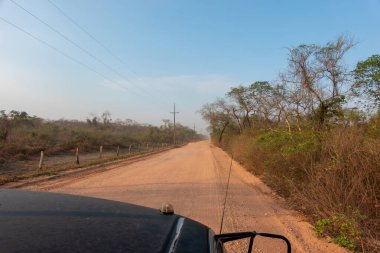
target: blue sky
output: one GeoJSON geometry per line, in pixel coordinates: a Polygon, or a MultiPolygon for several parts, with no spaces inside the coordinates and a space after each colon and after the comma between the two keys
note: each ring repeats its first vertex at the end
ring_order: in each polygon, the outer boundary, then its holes
{"type": "Polygon", "coordinates": [[[31,114],[51,119],[84,119],[92,113],[100,114],[106,110],[110,111],[113,119],[130,118],[142,123],[160,124],[162,119],[171,118],[170,112],[175,101],[179,112],[177,116],[179,122],[192,127],[195,122],[198,131],[204,131],[206,125],[196,111],[204,104],[224,95],[230,87],[262,80],[275,80],[279,72],[286,68],[287,48],[305,43],[324,44],[343,34],[353,36],[358,44],[347,54],[346,63],[351,66],[373,54],[380,54],[380,0],[330,0],[308,1],[304,0],[216,1],[149,0],[145,1],[41,0],[0,0],[0,17],[14,24],[96,71],[96,73],[71,60],[4,22],[0,19],[0,109],[11,110],[24,110],[31,114]],[[55,33],[19,7],[15,3],[26,9],[81,47],[104,64],[95,59],[55,33]],[[52,2],[111,51],[112,55],[74,25],[54,7],[52,2]]]}

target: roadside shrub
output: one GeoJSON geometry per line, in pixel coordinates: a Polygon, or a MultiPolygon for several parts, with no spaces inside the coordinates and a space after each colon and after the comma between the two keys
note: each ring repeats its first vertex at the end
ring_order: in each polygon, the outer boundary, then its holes
{"type": "Polygon", "coordinates": [[[318,237],[323,237],[327,236],[331,237],[331,241],[341,246],[349,249],[354,250],[360,247],[360,243],[359,245],[360,239],[359,230],[357,224],[352,219],[348,217],[344,214],[339,214],[328,218],[317,220],[314,226],[314,229],[318,237]]]}
{"type": "Polygon", "coordinates": [[[289,197],[295,191],[303,187],[303,185],[308,183],[305,179],[318,156],[319,146],[317,136],[312,132],[298,132],[290,133],[281,129],[275,129],[257,137],[257,141],[256,142],[258,153],[265,154],[261,159],[263,160],[263,170],[265,178],[265,181],[282,194],[289,197]]]}
{"type": "Polygon", "coordinates": [[[372,238],[376,241],[379,241],[380,217],[379,207],[380,185],[380,139],[366,134],[367,128],[352,128],[334,129],[324,135],[322,144],[321,157],[320,161],[308,175],[309,186],[303,188],[298,194],[298,202],[302,202],[303,207],[318,217],[329,217],[337,213],[344,214],[357,229],[359,237],[350,237],[347,235],[339,237],[335,240],[341,244],[348,238],[357,245],[365,238],[372,238]]]}
{"type": "MultiPolygon", "coordinates": [[[[141,125],[132,121],[121,121],[93,124],[92,121],[86,122],[64,120],[48,121],[34,117],[27,117],[21,120],[17,120],[0,110],[0,123],[10,123],[5,125],[0,125],[0,132],[6,128],[6,138],[0,138],[0,159],[5,161],[14,160],[27,159],[32,156],[38,155],[41,150],[45,150],[45,154],[50,155],[74,151],[76,147],[80,147],[81,152],[99,150],[99,146],[110,147],[120,146],[120,148],[127,147],[131,144],[152,142],[161,143],[172,143],[172,130],[169,124],[158,127],[147,125],[141,125]]],[[[198,134],[189,128],[177,123],[176,132],[178,142],[188,142],[194,140],[199,140],[204,137],[198,134]]],[[[12,111],[13,115],[21,115],[28,114],[12,111]]],[[[226,145],[230,145],[227,140],[226,145]]]]}
{"type": "Polygon", "coordinates": [[[237,136],[232,140],[231,145],[231,149],[234,156],[234,159],[244,165],[247,169],[256,175],[261,175],[263,172],[263,166],[262,162],[264,159],[264,155],[258,147],[256,143],[256,138],[252,134],[248,133],[244,133],[244,134],[237,136]]]}
{"type": "Polygon", "coordinates": [[[373,252],[380,251],[380,205],[379,201],[380,191],[380,147],[379,120],[373,120],[368,123],[356,126],[341,126],[322,129],[314,132],[312,128],[290,133],[280,128],[267,130],[256,135],[249,131],[234,137],[230,144],[229,150],[232,150],[237,160],[246,166],[248,170],[259,176],[276,191],[286,198],[292,207],[308,215],[315,226],[317,236],[330,236],[333,242],[352,250],[361,250],[373,252]]]}

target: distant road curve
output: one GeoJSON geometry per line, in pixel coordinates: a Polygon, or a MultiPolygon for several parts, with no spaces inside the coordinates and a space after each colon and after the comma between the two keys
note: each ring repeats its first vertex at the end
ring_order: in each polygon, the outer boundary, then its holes
{"type": "MultiPolygon", "coordinates": [[[[225,152],[206,141],[191,143],[183,147],[160,153],[139,161],[99,173],[91,174],[85,177],[68,177],[58,183],[53,180],[26,187],[32,190],[58,192],[95,197],[131,203],[154,208],[159,208],[162,202],[166,201],[172,203],[176,213],[194,219],[211,227],[217,234],[219,232],[226,186],[230,163],[230,158],[225,152]]],[[[306,222],[305,218],[293,211],[287,210],[284,206],[284,201],[275,194],[257,178],[245,170],[238,163],[233,162],[223,228],[222,232],[253,231],[275,233],[285,235],[292,242],[293,252],[347,252],[346,250],[328,242],[316,238],[310,224],[306,222]]],[[[281,252],[282,244],[266,240],[257,240],[256,252],[281,252]]],[[[238,243],[230,247],[244,247],[244,243],[238,243]]]]}

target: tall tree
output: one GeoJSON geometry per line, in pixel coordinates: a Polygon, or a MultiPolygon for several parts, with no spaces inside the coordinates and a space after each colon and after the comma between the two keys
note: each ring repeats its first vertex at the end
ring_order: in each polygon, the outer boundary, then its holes
{"type": "Polygon", "coordinates": [[[319,81],[322,77],[318,64],[315,58],[315,55],[319,47],[315,45],[300,45],[299,47],[293,48],[289,50],[288,67],[288,74],[283,76],[285,77],[286,81],[294,84],[299,85],[306,90],[312,95],[316,98],[319,103],[319,109],[320,113],[319,118],[319,122],[322,126],[324,124],[326,112],[326,108],[324,94],[320,88],[319,81]]]}
{"type": "Polygon", "coordinates": [[[330,98],[335,98],[339,96],[340,92],[341,86],[349,80],[349,72],[343,62],[343,59],[345,55],[354,45],[353,39],[349,37],[345,36],[340,36],[337,40],[332,42],[328,42],[325,46],[319,47],[316,53],[316,59],[318,63],[322,76],[328,80],[324,80],[327,84],[327,86],[331,86],[332,93],[330,98]]]}
{"type": "Polygon", "coordinates": [[[339,114],[344,97],[340,92],[341,87],[349,81],[349,73],[343,62],[345,54],[354,46],[352,39],[345,36],[340,36],[337,40],[328,43],[324,46],[312,45],[301,45],[295,48],[289,49],[289,59],[287,81],[292,83],[299,84],[309,92],[318,102],[318,107],[315,113],[321,126],[324,124],[327,116],[334,116],[339,114]]]}

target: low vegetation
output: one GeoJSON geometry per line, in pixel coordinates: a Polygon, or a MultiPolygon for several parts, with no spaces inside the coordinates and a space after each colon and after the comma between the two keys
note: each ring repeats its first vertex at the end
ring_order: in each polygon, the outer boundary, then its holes
{"type": "MultiPolygon", "coordinates": [[[[168,144],[173,143],[173,125],[168,120],[164,120],[164,124],[158,127],[149,125],[140,124],[131,120],[119,121],[121,120],[112,121],[110,113],[106,112],[99,117],[94,115],[85,122],[70,120],[45,120],[35,116],[31,116],[24,112],[13,111],[7,112],[1,109],[0,114],[0,164],[10,161],[15,161],[27,159],[38,154],[43,149],[47,155],[60,154],[68,151],[72,151],[78,147],[83,152],[99,150],[99,146],[116,148],[119,145],[120,149],[125,148],[132,144],[168,144]]],[[[182,143],[200,139],[202,136],[196,133],[191,129],[180,124],[176,124],[176,129],[177,143],[182,143]]]]}
{"type": "Polygon", "coordinates": [[[302,45],[289,49],[288,66],[275,82],[255,82],[251,85],[234,87],[227,93],[226,97],[205,105],[200,111],[204,119],[210,123],[211,136],[214,143],[229,152],[250,171],[261,178],[287,200],[290,206],[306,214],[315,226],[316,234],[321,237],[328,237],[333,242],[354,251],[372,252],[380,250],[380,93],[380,56],[374,55],[359,63],[353,71],[344,64],[344,55],[355,45],[350,38],[342,36],[336,40],[323,45],[302,45]]]}

